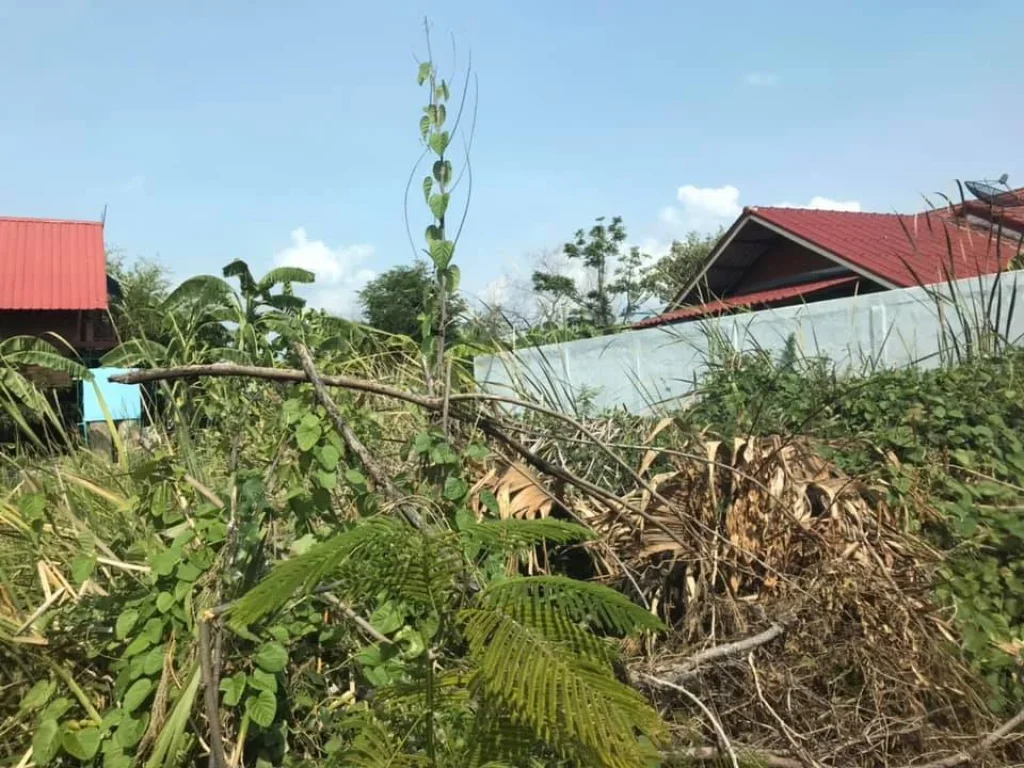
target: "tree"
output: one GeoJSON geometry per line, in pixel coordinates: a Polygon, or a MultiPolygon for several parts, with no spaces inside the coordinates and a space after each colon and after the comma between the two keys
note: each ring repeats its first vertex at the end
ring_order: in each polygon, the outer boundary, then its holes
{"type": "MultiPolygon", "coordinates": [[[[425,262],[418,260],[413,264],[396,266],[370,281],[358,294],[364,317],[368,325],[391,334],[406,336],[420,342],[424,339],[423,316],[432,316],[433,298],[437,290],[437,282],[425,262]]],[[[456,295],[450,295],[447,301],[447,314],[449,318],[457,318],[466,311],[465,301],[456,295]]]]}
{"type": "Polygon", "coordinates": [[[662,257],[650,267],[645,276],[645,282],[648,292],[663,301],[668,302],[675,298],[679,291],[692,281],[704,265],[713,248],[724,232],[724,228],[720,228],[716,233],[702,234],[695,231],[689,232],[682,241],[674,240],[667,255],[662,257]]]}
{"type": "Polygon", "coordinates": [[[621,217],[615,216],[606,227],[603,217],[598,217],[594,226],[588,231],[578,230],[573,241],[564,245],[563,254],[568,260],[581,262],[586,271],[586,285],[581,286],[571,277],[552,271],[538,270],[533,273],[532,280],[534,290],[540,299],[554,309],[573,307],[566,319],[577,325],[590,325],[599,329],[608,328],[620,322],[628,322],[647,298],[648,291],[644,277],[648,257],[635,246],[624,256],[620,256],[620,249],[626,238],[626,230],[621,217]]]}
{"type": "Polygon", "coordinates": [[[119,285],[111,305],[111,314],[121,340],[141,338],[159,340],[163,332],[164,322],[162,306],[170,290],[169,270],[158,261],[146,258],[137,259],[130,268],[126,266],[124,257],[119,254],[108,254],[108,273],[119,285]]]}

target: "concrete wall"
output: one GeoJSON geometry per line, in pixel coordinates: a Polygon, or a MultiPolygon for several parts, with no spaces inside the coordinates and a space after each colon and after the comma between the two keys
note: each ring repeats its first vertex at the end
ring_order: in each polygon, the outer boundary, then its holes
{"type": "Polygon", "coordinates": [[[724,339],[738,350],[765,349],[780,353],[791,334],[803,355],[828,357],[844,372],[857,372],[871,367],[938,366],[948,352],[951,338],[966,339],[973,329],[998,326],[1000,333],[1012,343],[1024,341],[1024,305],[1010,311],[1013,301],[1024,304],[1024,272],[1009,272],[999,277],[971,278],[953,284],[884,292],[654,328],[476,358],[474,364],[476,381],[484,391],[507,395],[526,394],[565,410],[572,410],[583,392],[592,394],[594,404],[603,408],[622,407],[639,414],[678,407],[692,391],[708,366],[710,339],[724,339]],[[961,322],[951,298],[967,319],[961,322]]]}

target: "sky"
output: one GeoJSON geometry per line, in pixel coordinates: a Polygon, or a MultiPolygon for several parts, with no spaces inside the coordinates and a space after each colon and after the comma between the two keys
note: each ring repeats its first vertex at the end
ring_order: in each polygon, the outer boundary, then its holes
{"type": "MultiPolygon", "coordinates": [[[[97,220],[106,206],[107,246],[130,258],[158,258],[180,279],[244,258],[257,273],[283,263],[304,266],[319,273],[310,301],[344,315],[357,313],[356,291],[376,274],[416,258],[405,227],[405,189],[420,152],[418,122],[426,92],[416,86],[416,59],[424,54],[423,18],[429,15],[437,65],[461,86],[471,56],[476,120],[471,150],[472,184],[468,213],[456,255],[467,294],[495,302],[530,274],[536,256],[558,247],[597,216],[623,216],[632,241],[656,253],[690,229],[708,231],[731,222],[745,205],[791,205],[908,212],[923,208],[922,197],[955,190],[955,180],[1010,176],[1011,185],[1024,186],[1024,58],[1015,54],[1024,35],[1024,4],[1017,0],[899,0],[684,3],[680,2],[386,2],[219,0],[150,3],[133,0],[0,0],[0,215],[97,220]]],[[[420,170],[409,196],[408,212],[416,248],[428,219],[419,189],[420,170]]]]}

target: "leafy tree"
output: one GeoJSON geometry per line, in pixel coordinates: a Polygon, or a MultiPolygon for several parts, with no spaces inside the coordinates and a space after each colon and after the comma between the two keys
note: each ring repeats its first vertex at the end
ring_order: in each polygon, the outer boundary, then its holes
{"type": "MultiPolygon", "coordinates": [[[[370,281],[358,294],[364,317],[368,325],[391,334],[407,336],[419,342],[423,342],[423,317],[430,312],[437,290],[437,283],[425,262],[418,260],[414,264],[396,266],[370,281]]],[[[456,295],[448,298],[448,317],[459,318],[466,310],[465,301],[456,295]]],[[[436,319],[433,324],[436,328],[436,319]]]]}
{"type": "Polygon", "coordinates": [[[121,254],[108,254],[108,274],[118,283],[118,290],[111,304],[111,313],[120,338],[124,340],[137,338],[160,339],[165,331],[162,305],[169,293],[171,285],[168,270],[161,262],[147,258],[136,259],[129,268],[121,254]]]}
{"type": "Polygon", "coordinates": [[[603,217],[599,217],[589,231],[578,230],[574,240],[564,245],[563,253],[567,259],[581,263],[586,270],[587,286],[582,288],[572,277],[539,269],[532,274],[533,291],[556,307],[569,305],[573,308],[567,320],[576,325],[590,325],[600,329],[608,328],[621,321],[628,322],[646,299],[648,291],[644,277],[647,256],[634,246],[624,257],[619,252],[628,235],[621,217],[615,216],[607,226],[603,217]]]}
{"type": "Polygon", "coordinates": [[[694,231],[689,232],[682,241],[676,240],[672,243],[669,253],[662,257],[647,270],[644,279],[647,291],[664,302],[669,302],[696,276],[705,263],[713,248],[724,232],[724,228],[720,228],[716,233],[704,234],[694,231]]]}

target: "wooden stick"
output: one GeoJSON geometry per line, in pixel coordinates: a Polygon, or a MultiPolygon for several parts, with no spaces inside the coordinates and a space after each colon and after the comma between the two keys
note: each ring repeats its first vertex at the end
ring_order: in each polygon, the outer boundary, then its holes
{"type": "Polygon", "coordinates": [[[641,676],[649,682],[656,683],[659,687],[668,688],[684,695],[701,709],[712,725],[720,742],[721,748],[728,756],[734,768],[739,768],[739,763],[737,755],[720,722],[706,705],[694,694],[682,686],[665,680],[661,680],[649,675],[641,676]]]}
{"type": "Polygon", "coordinates": [[[658,673],[663,677],[649,677],[652,682],[667,677],[669,684],[666,689],[674,690],[680,681],[688,679],[696,675],[700,666],[723,658],[745,654],[756,648],[768,643],[785,633],[785,626],[780,623],[774,623],[765,630],[755,635],[735,641],[714,646],[699,652],[674,665],[660,669],[658,673]]]}
{"type": "Polygon", "coordinates": [[[202,676],[204,681],[204,697],[210,737],[210,757],[209,764],[210,768],[227,768],[227,760],[224,750],[219,711],[218,694],[213,669],[212,652],[210,638],[210,625],[204,618],[200,616],[199,625],[199,653],[202,676]]]}

